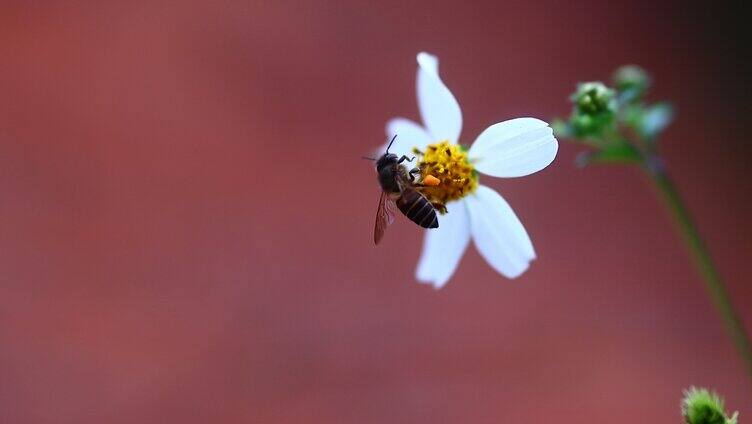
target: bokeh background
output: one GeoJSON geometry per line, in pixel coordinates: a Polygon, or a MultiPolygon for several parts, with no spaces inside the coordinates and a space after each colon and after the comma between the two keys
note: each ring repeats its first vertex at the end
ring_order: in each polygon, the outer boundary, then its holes
{"type": "Polygon", "coordinates": [[[549,119],[569,113],[567,97],[579,79],[606,79],[617,65],[637,62],[650,70],[657,82],[653,97],[673,100],[679,119],[665,134],[664,152],[677,183],[694,213],[748,328],[752,328],[750,201],[747,64],[742,61],[742,15],[721,3],[637,2],[282,1],[7,1],[0,4],[0,423],[178,423],[599,422],[679,422],[680,391],[693,383],[718,389],[745,421],[752,417],[752,386],[666,216],[639,172],[621,167],[578,170],[572,162],[580,147],[563,143],[554,165],[527,178],[483,181],[502,192],[527,226],[540,257],[525,275],[511,282],[499,276],[470,248],[451,282],[438,292],[412,279],[423,234],[400,218],[377,249],[371,239],[378,189],[370,163],[358,158],[384,141],[384,122],[395,115],[419,118],[414,94],[415,54],[423,49],[440,56],[443,79],[456,94],[464,113],[463,141],[469,143],[489,124],[521,115],[549,119]]]}

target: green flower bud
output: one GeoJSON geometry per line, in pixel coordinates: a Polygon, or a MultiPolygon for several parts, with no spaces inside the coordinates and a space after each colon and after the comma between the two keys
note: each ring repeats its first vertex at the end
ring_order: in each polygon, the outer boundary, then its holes
{"type": "Polygon", "coordinates": [[[610,89],[600,82],[588,82],[579,84],[577,90],[572,97],[572,99],[580,113],[593,115],[605,112],[612,112],[615,110],[614,91],[610,89]]]}
{"type": "Polygon", "coordinates": [[[598,128],[597,122],[591,115],[583,114],[573,114],[571,119],[571,123],[576,135],[581,136],[587,135],[592,133],[597,132],[598,128]]]}
{"type": "Polygon", "coordinates": [[[691,387],[685,391],[681,406],[682,414],[687,424],[736,424],[737,416],[736,412],[731,418],[727,418],[724,408],[723,399],[719,397],[716,393],[711,393],[707,389],[691,387]]]}
{"type": "Polygon", "coordinates": [[[598,137],[607,126],[611,124],[612,120],[612,114],[591,115],[578,113],[573,113],[570,119],[571,132],[575,137],[579,138],[598,137]]]}
{"type": "Polygon", "coordinates": [[[614,85],[619,92],[631,91],[637,97],[646,91],[650,83],[650,79],[646,71],[637,65],[625,65],[616,70],[613,77],[614,85]]]}

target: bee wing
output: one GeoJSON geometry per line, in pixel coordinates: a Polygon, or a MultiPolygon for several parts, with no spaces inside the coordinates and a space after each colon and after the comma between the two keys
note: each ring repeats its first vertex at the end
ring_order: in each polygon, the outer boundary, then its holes
{"type": "Polygon", "coordinates": [[[374,241],[377,245],[385,233],[387,227],[394,221],[395,205],[386,192],[382,191],[379,199],[374,230],[374,241]]]}

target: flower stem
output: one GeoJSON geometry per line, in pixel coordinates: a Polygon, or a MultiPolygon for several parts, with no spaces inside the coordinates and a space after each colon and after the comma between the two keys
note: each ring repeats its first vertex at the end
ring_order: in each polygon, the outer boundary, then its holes
{"type": "Polygon", "coordinates": [[[664,202],[674,220],[686,246],[703,280],[706,289],[723,321],[725,328],[735,345],[747,368],[747,373],[752,382],[752,347],[749,336],[731,302],[722,279],[710,256],[709,252],[700,236],[689,212],[678,192],[673,182],[658,159],[653,161],[648,160],[644,168],[657,192],[664,202]]]}

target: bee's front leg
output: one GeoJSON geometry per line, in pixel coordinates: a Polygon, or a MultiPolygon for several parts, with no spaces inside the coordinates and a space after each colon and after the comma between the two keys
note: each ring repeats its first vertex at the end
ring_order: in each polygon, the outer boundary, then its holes
{"type": "Polygon", "coordinates": [[[416,168],[411,169],[408,173],[409,179],[411,183],[415,183],[415,174],[419,174],[420,173],[420,169],[416,167],[416,168]]]}
{"type": "Polygon", "coordinates": [[[409,162],[412,162],[415,158],[416,157],[409,158],[405,155],[402,155],[400,159],[399,158],[398,163],[402,164],[401,163],[406,160],[409,162]]]}

